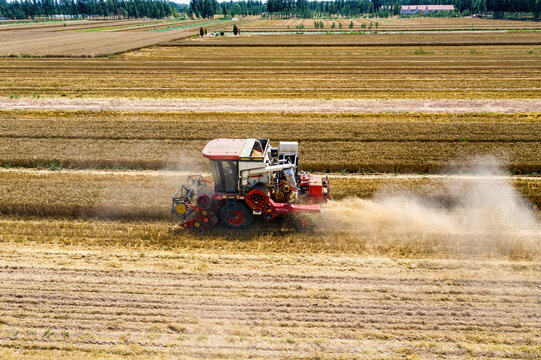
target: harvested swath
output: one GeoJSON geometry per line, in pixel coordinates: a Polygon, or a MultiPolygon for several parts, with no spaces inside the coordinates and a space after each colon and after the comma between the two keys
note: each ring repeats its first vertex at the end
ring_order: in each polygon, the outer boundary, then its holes
{"type": "MultiPolygon", "coordinates": [[[[356,255],[372,256],[389,256],[395,258],[470,258],[501,257],[511,259],[536,260],[540,256],[538,244],[540,238],[529,235],[526,240],[518,234],[514,237],[496,239],[472,234],[438,234],[427,229],[424,235],[403,233],[382,235],[359,231],[353,234],[349,232],[300,232],[290,223],[276,219],[269,223],[256,221],[254,227],[241,232],[218,228],[206,233],[186,231],[177,228],[177,220],[111,220],[53,217],[38,217],[0,216],[0,224],[4,230],[2,239],[8,239],[13,243],[32,246],[47,244],[59,246],[66,245],[98,249],[108,249],[112,247],[136,250],[139,255],[140,251],[157,250],[170,250],[192,252],[203,251],[219,256],[219,254],[242,255],[243,259],[248,259],[250,254],[267,254],[285,259],[291,254],[334,254],[346,259],[356,255]]],[[[159,268],[181,269],[180,265],[173,261],[164,261],[159,268]]],[[[290,267],[304,263],[291,262],[290,267]]],[[[3,250],[8,243],[3,242],[3,250]]],[[[94,263],[86,258],[88,264],[94,263]]]]}
{"type": "Polygon", "coordinates": [[[520,173],[540,172],[541,166],[541,123],[537,114],[283,114],[253,113],[248,114],[222,113],[139,113],[67,111],[42,112],[38,111],[1,111],[0,116],[2,127],[0,149],[0,164],[7,166],[45,166],[52,163],[69,167],[119,167],[152,169],[175,168],[182,159],[200,164],[202,160],[200,153],[206,142],[216,137],[251,138],[271,138],[274,142],[291,140],[292,133],[299,142],[303,169],[314,171],[387,172],[429,172],[452,171],[469,163],[473,156],[487,154],[495,156],[511,170],[520,173]]]}
{"type": "MultiPolygon", "coordinates": [[[[223,249],[207,252],[203,249],[188,251],[153,251],[139,246],[164,228],[149,228],[147,224],[89,223],[14,220],[1,222],[11,239],[26,239],[28,229],[58,246],[3,244],[0,259],[2,326],[0,352],[3,358],[71,358],[75,357],[110,358],[126,357],[146,359],[152,357],[254,358],[327,357],[329,353],[345,358],[355,357],[361,347],[365,358],[398,357],[405,352],[425,358],[461,356],[466,352],[473,357],[539,357],[536,309],[539,296],[539,269],[534,262],[499,260],[386,259],[352,256],[269,255],[229,252],[223,249]],[[129,250],[109,245],[102,249],[69,246],[71,239],[85,239],[106,242],[121,237],[135,249],[129,250]]],[[[232,243],[244,248],[248,244],[264,244],[267,238],[263,236],[257,241],[220,241],[228,249],[232,243]]],[[[311,243],[296,235],[287,246],[300,242],[311,243]]],[[[210,245],[213,241],[199,241],[200,246],[210,245]]]]}
{"type": "MultiPolygon", "coordinates": [[[[170,219],[171,196],[175,193],[186,176],[187,172],[139,173],[70,171],[66,172],[56,172],[40,171],[36,172],[18,171],[0,172],[0,213],[5,215],[90,217],[153,220],[170,219]]],[[[384,191],[388,194],[399,192],[406,192],[445,206],[454,206],[452,197],[448,189],[454,184],[468,184],[475,180],[467,178],[454,178],[444,179],[425,177],[389,177],[357,176],[337,177],[331,175],[333,197],[338,200],[347,197],[371,198],[374,194],[384,191]]],[[[535,178],[514,178],[509,180],[522,195],[536,208],[541,208],[541,179],[535,178]]],[[[192,173],[204,173],[206,169],[202,165],[200,169],[194,167],[192,173]]]]}
{"type": "MultiPolygon", "coordinates": [[[[144,97],[167,98],[175,97],[234,98],[382,98],[469,99],[535,99],[539,97],[539,79],[540,61],[531,47],[519,46],[493,46],[476,48],[460,47],[432,47],[429,53],[415,54],[419,48],[374,47],[308,48],[263,47],[246,49],[240,59],[236,48],[225,48],[219,51],[204,47],[179,48],[173,47],[148,49],[111,59],[4,59],[0,60],[0,96],[35,95],[121,97],[144,97]]],[[[126,36],[174,36],[173,34],[128,32],[126,36]]],[[[90,33],[81,35],[96,36],[122,36],[116,33],[90,33]]],[[[76,51],[87,51],[83,47],[76,51]]]]}

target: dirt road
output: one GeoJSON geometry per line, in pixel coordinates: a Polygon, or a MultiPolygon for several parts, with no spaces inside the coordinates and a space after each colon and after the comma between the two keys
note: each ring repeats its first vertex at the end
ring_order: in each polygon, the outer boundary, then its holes
{"type": "MultiPolygon", "coordinates": [[[[0,168],[0,173],[44,175],[58,174],[87,175],[95,175],[111,177],[120,176],[137,176],[182,178],[195,173],[197,170],[189,172],[183,171],[161,170],[107,170],[85,169],[61,169],[57,170],[22,168],[0,168]]],[[[404,180],[413,179],[442,180],[466,180],[481,179],[506,180],[521,179],[531,181],[541,181],[541,176],[533,175],[483,175],[461,174],[390,174],[386,173],[376,174],[345,174],[331,173],[326,175],[333,179],[369,179],[373,180],[396,179],[400,179],[404,180]]],[[[203,176],[210,177],[212,174],[203,172],[203,176]]]]}
{"type": "Polygon", "coordinates": [[[0,109],[69,110],[113,110],[129,112],[144,111],[165,111],[220,112],[290,112],[313,113],[366,113],[391,112],[457,113],[482,112],[508,113],[541,112],[541,103],[536,99],[502,99],[496,100],[488,99],[468,100],[446,99],[434,100],[412,99],[350,99],[332,99],[326,100],[302,99],[166,99],[73,98],[0,98],[0,109]]]}

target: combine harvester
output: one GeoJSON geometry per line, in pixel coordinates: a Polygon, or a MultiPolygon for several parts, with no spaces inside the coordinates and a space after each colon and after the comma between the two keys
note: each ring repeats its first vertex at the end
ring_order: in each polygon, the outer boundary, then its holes
{"type": "Polygon", "coordinates": [[[182,219],[181,227],[202,230],[210,229],[220,221],[224,227],[235,229],[244,229],[250,227],[254,215],[260,215],[269,221],[281,215],[291,213],[316,213],[320,211],[320,204],[330,199],[329,180],[319,175],[312,175],[306,172],[298,172],[298,142],[281,142],[279,148],[272,148],[268,139],[215,139],[207,143],[202,152],[204,157],[210,160],[210,168],[214,182],[207,180],[200,175],[192,175],[187,177],[184,183],[173,197],[172,213],[182,219]]]}

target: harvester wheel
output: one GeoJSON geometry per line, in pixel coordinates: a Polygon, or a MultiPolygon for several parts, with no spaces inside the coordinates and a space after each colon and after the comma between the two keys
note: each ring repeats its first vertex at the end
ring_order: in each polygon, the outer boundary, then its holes
{"type": "Polygon", "coordinates": [[[245,229],[250,227],[253,221],[253,216],[251,211],[248,207],[244,202],[237,202],[236,207],[236,211],[235,216],[228,216],[227,206],[223,206],[221,210],[220,217],[223,226],[232,229],[245,229]]]}

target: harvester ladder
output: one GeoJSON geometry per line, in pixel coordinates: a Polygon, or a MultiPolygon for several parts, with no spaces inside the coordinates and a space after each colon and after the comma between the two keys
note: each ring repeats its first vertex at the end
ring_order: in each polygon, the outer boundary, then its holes
{"type": "Polygon", "coordinates": [[[226,198],[226,210],[227,218],[230,219],[236,219],[237,217],[237,203],[236,198],[228,198],[230,197],[226,198]]]}

